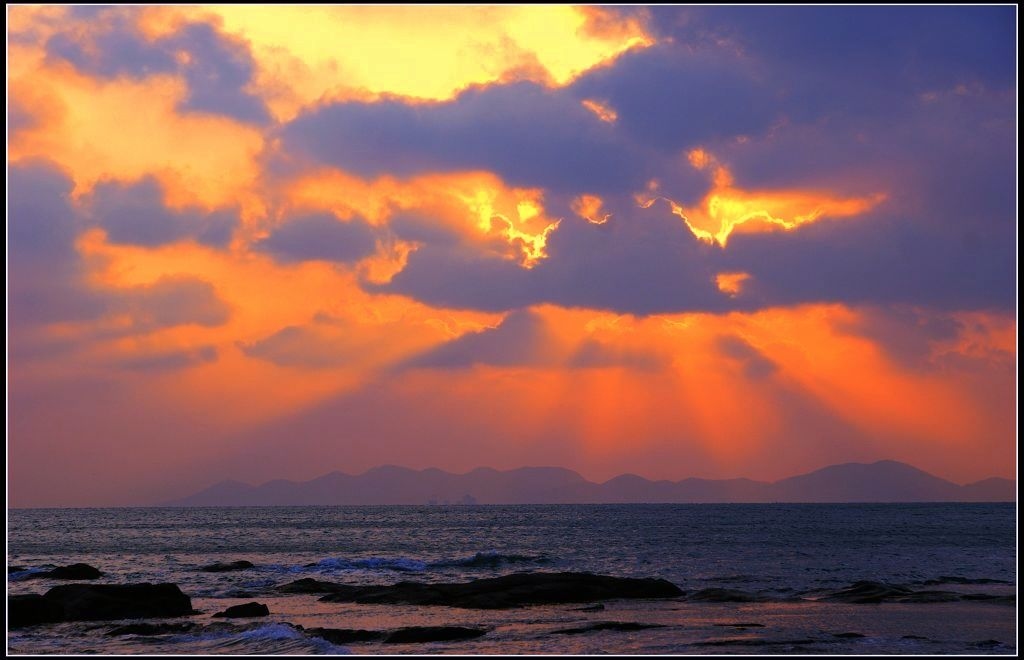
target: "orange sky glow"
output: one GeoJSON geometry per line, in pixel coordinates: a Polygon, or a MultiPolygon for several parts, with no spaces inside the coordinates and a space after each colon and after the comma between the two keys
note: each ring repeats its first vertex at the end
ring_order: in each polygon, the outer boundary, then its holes
{"type": "MultiPolygon", "coordinates": [[[[921,96],[906,99],[906,115],[893,122],[826,109],[808,119],[786,105],[800,94],[788,87],[716,111],[684,99],[677,114],[662,113],[677,76],[694,76],[678,89],[717,84],[697,72],[712,61],[727,62],[743,85],[763,85],[779,62],[766,50],[668,34],[648,12],[596,7],[120,7],[101,9],[17,6],[7,10],[9,235],[8,456],[11,506],[140,504],[181,496],[219,480],[310,479],[332,470],[356,472],[387,463],[458,470],[561,464],[595,480],[631,472],[652,478],[733,477],[776,479],[837,462],[897,459],[958,482],[1015,475],[1016,319],[1006,270],[965,270],[961,263],[999,264],[1015,221],[994,204],[1006,173],[962,179],[965,193],[987,201],[944,219],[945,193],[914,160],[939,162],[915,143],[879,164],[872,161],[892,122],[957,144],[982,161],[989,134],[968,139],[941,124],[924,126],[921,96]],[[765,118],[731,120],[737,107],[765,118]]],[[[928,121],[965,122],[976,104],[995,145],[1013,121],[993,82],[972,96],[944,94],[936,83],[928,121]]]]}

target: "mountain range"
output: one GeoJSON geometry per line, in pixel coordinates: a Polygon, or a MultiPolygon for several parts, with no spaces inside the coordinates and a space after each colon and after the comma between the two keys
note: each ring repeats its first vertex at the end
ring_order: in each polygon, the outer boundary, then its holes
{"type": "Polygon", "coordinates": [[[572,470],[556,467],[526,467],[504,471],[481,467],[460,475],[433,468],[420,470],[384,465],[355,476],[336,471],[306,482],[275,480],[256,486],[234,481],[223,481],[190,496],[161,504],[165,506],[228,506],[498,504],[641,503],[757,503],[780,502],[804,503],[877,502],[991,502],[1016,500],[1016,481],[996,477],[960,486],[904,463],[886,460],[868,464],[852,463],[829,466],[812,472],[772,482],[737,479],[713,480],[696,478],[654,481],[628,473],[601,483],[590,482],[572,470]]]}

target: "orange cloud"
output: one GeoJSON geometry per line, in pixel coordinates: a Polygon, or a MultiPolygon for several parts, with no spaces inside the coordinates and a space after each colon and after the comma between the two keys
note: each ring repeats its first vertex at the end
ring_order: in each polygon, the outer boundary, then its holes
{"type": "Polygon", "coordinates": [[[96,182],[108,179],[132,181],[152,173],[159,178],[165,190],[167,203],[172,206],[196,205],[209,208],[241,205],[248,215],[262,211],[254,189],[261,172],[256,159],[263,147],[263,138],[258,130],[224,117],[197,113],[181,114],[175,109],[187,93],[183,79],[162,75],[139,80],[121,78],[105,81],[82,75],[68,65],[47,63],[40,48],[13,45],[9,50],[8,92],[37,122],[12,135],[8,145],[8,162],[38,157],[54,160],[70,174],[76,185],[76,196],[90,189],[96,182]]]}
{"type": "Polygon", "coordinates": [[[585,108],[592,112],[602,121],[608,123],[613,123],[618,119],[618,113],[605,102],[601,102],[591,99],[586,99],[580,102],[585,108]]]}
{"type": "Polygon", "coordinates": [[[603,204],[603,200],[599,197],[595,195],[584,194],[574,200],[571,207],[574,212],[582,218],[593,224],[602,224],[606,223],[612,214],[601,214],[603,204]]]}
{"type": "Polygon", "coordinates": [[[277,6],[254,11],[253,7],[226,6],[153,8],[144,23],[152,36],[171,29],[183,16],[217,22],[227,32],[249,40],[258,68],[253,88],[265,99],[278,120],[291,119],[302,109],[323,99],[356,98],[388,94],[434,100],[448,99],[469,85],[526,79],[555,86],[565,85],[587,70],[607,62],[629,49],[648,46],[654,42],[636,19],[620,22],[605,13],[568,6],[472,6],[468,7],[356,6],[277,6]]]}
{"type": "Polygon", "coordinates": [[[324,169],[300,176],[285,186],[286,203],[292,209],[329,210],[344,219],[358,214],[374,224],[386,224],[395,213],[413,211],[428,218],[432,225],[447,229],[483,248],[517,260],[525,267],[531,267],[546,256],[546,240],[559,223],[545,215],[542,190],[510,187],[489,172],[465,172],[424,175],[402,180],[388,176],[368,180],[334,169],[324,169]]]}
{"type": "MultiPolygon", "coordinates": [[[[783,230],[788,231],[827,217],[835,218],[855,216],[864,213],[885,200],[887,196],[882,193],[861,197],[843,197],[824,191],[790,189],[751,191],[737,187],[728,168],[720,164],[715,157],[704,149],[697,148],[687,152],[687,160],[696,170],[711,170],[714,186],[697,206],[685,207],[665,197],[673,212],[684,221],[696,237],[707,242],[726,246],[729,238],[734,232],[759,232],[783,230]]],[[[637,203],[644,207],[649,206],[660,197],[641,193],[636,196],[637,203]]]]}
{"type": "Polygon", "coordinates": [[[741,293],[744,284],[750,277],[749,273],[741,272],[723,272],[716,275],[715,281],[718,288],[721,292],[725,293],[731,297],[734,297],[741,293]]]}

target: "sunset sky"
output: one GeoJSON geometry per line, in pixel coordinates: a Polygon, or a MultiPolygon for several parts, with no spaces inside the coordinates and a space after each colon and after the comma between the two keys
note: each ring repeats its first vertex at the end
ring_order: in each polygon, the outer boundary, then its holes
{"type": "Polygon", "coordinates": [[[1016,475],[1016,7],[394,7],[15,7],[7,7],[8,493],[11,507],[152,504],[225,480],[309,479],[334,470],[355,473],[383,464],[465,471],[476,467],[565,466],[598,481],[629,471],[651,478],[744,477],[771,480],[841,462],[898,459],[957,482],[1016,475]]]}

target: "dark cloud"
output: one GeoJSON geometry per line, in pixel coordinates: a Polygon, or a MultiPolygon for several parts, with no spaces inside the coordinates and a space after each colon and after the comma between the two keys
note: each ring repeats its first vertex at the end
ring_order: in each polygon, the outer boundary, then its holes
{"type": "Polygon", "coordinates": [[[410,255],[406,268],[385,285],[363,284],[367,289],[406,294],[434,305],[499,311],[542,303],[610,310],[624,313],[649,314],[691,309],[723,310],[731,303],[714,285],[713,254],[719,250],[696,239],[678,216],[671,215],[662,208],[642,209],[610,206],[613,218],[600,226],[575,217],[566,217],[548,239],[548,256],[529,271],[506,259],[483,256],[469,248],[425,245],[410,255]]]}
{"type": "Polygon", "coordinates": [[[119,292],[119,304],[130,313],[136,326],[140,329],[149,329],[192,324],[204,326],[216,326],[224,324],[231,314],[227,305],[217,294],[213,285],[208,282],[190,277],[176,276],[165,276],[151,284],[134,287],[119,292]]]}
{"type": "Polygon", "coordinates": [[[721,353],[742,365],[744,373],[749,379],[760,380],[768,377],[775,373],[778,368],[776,364],[741,337],[733,335],[724,335],[717,338],[716,345],[721,353]]]}
{"type": "Polygon", "coordinates": [[[483,365],[515,367],[526,366],[549,366],[555,363],[557,355],[550,333],[542,317],[537,313],[527,310],[519,310],[511,313],[495,328],[468,333],[406,361],[403,366],[407,368],[454,369],[483,365]]]}
{"type": "Polygon", "coordinates": [[[8,309],[10,326],[68,320],[82,320],[95,318],[106,312],[109,300],[82,285],[84,266],[74,246],[74,240],[80,229],[80,221],[71,205],[70,196],[73,184],[65,174],[48,162],[15,163],[8,167],[7,255],[8,259],[8,309]]]}
{"type": "Polygon", "coordinates": [[[119,358],[115,363],[117,367],[130,371],[145,372],[155,372],[172,371],[217,361],[218,354],[215,346],[202,346],[197,348],[191,349],[137,354],[119,358]]]}
{"type": "Polygon", "coordinates": [[[174,210],[165,206],[162,188],[154,177],[150,176],[135,183],[106,182],[96,185],[87,203],[88,212],[92,222],[106,230],[109,242],[153,247],[190,238],[213,247],[223,247],[230,241],[232,233],[239,222],[237,211],[222,210],[210,212],[197,209],[174,210]]]}
{"type": "Polygon", "coordinates": [[[324,332],[321,324],[314,323],[310,325],[300,326],[288,326],[261,340],[248,344],[239,344],[240,348],[247,356],[264,360],[281,366],[305,368],[332,368],[352,361],[356,350],[337,333],[324,332]]]}
{"type": "Polygon", "coordinates": [[[789,233],[742,234],[732,238],[722,256],[723,270],[744,270],[752,276],[744,285],[743,309],[758,305],[784,305],[808,302],[841,302],[849,304],[917,304],[943,309],[1009,309],[1014,305],[1016,284],[1013,242],[999,243],[996,236],[981,234],[971,226],[926,228],[907,223],[903,217],[879,214],[845,220],[821,221],[789,233]]]}
{"type": "MultiPolygon", "coordinates": [[[[88,225],[79,208],[70,204],[71,181],[62,171],[47,163],[12,164],[8,171],[8,261],[9,326],[26,338],[31,338],[30,328],[36,325],[62,321],[98,321],[110,315],[129,314],[133,323],[119,333],[145,332],[158,328],[184,324],[220,325],[228,319],[229,311],[210,283],[190,277],[165,277],[152,284],[118,289],[96,288],[88,283],[85,263],[75,247],[75,239],[88,225]]],[[[174,216],[161,206],[145,204],[138,207],[152,214],[138,219],[141,224],[148,217],[166,218],[174,216]]],[[[113,335],[107,332],[81,335],[88,340],[108,338],[113,335]]],[[[147,192],[140,197],[152,203],[152,196],[147,192]]],[[[140,189],[129,188],[132,195],[140,189]]]]}
{"type": "Polygon", "coordinates": [[[139,78],[157,74],[177,74],[184,78],[188,87],[188,94],[179,110],[226,115],[245,122],[263,123],[269,121],[269,113],[260,97],[246,91],[254,72],[254,62],[246,44],[218,32],[213,26],[203,23],[190,23],[170,35],[151,41],[142,34],[136,24],[136,12],[106,12],[93,17],[95,32],[59,31],[47,40],[47,57],[72,63],[77,69],[90,75],[108,78],[127,76],[139,78]]]}
{"type": "Polygon", "coordinates": [[[721,138],[762,132],[771,125],[779,110],[771,88],[756,78],[748,63],[724,53],[706,54],[687,49],[681,44],[667,43],[624,55],[611,67],[601,67],[582,77],[569,90],[581,99],[591,97],[608,101],[618,114],[617,126],[636,140],[659,150],[676,151],[721,138]]]}
{"type": "Polygon", "coordinates": [[[376,102],[344,102],[322,106],[293,120],[283,131],[286,149],[367,177],[388,174],[404,176],[427,172],[483,169],[497,173],[510,185],[539,186],[559,191],[600,190],[632,191],[640,187],[652,171],[650,157],[643,150],[623,141],[612,126],[601,121],[570,94],[525,81],[512,84],[470,88],[448,103],[411,104],[396,99],[376,102]]]}
{"type": "Polygon", "coordinates": [[[267,252],[280,262],[293,262],[309,260],[320,260],[338,262],[353,262],[375,253],[377,237],[374,228],[360,218],[342,221],[330,214],[314,214],[288,220],[274,231],[270,236],[255,243],[255,249],[267,252]]]}

